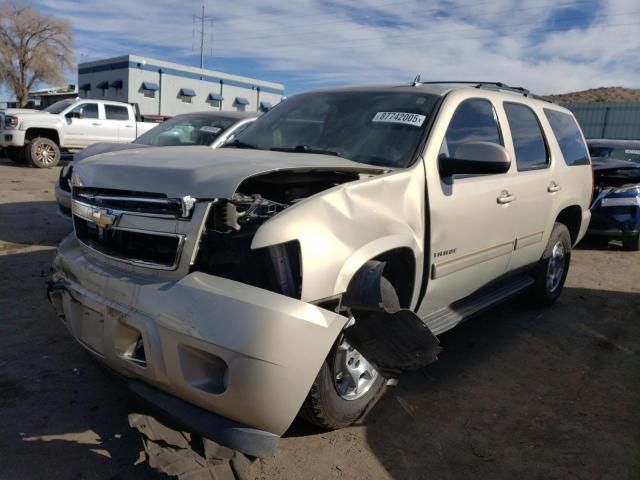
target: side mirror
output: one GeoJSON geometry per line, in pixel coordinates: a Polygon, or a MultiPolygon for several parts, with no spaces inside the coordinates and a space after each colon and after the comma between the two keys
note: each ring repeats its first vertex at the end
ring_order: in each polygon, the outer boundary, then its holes
{"type": "Polygon", "coordinates": [[[456,151],[453,157],[448,157],[444,155],[440,155],[439,160],[439,170],[442,177],[448,177],[457,174],[468,174],[472,175],[487,174],[495,174],[506,173],[509,169],[511,164],[511,160],[508,152],[504,147],[491,142],[473,141],[462,144],[456,151]]]}
{"type": "Polygon", "coordinates": [[[82,112],[72,111],[74,112],[69,112],[66,116],[69,118],[83,119],[83,115],[82,112]]]}

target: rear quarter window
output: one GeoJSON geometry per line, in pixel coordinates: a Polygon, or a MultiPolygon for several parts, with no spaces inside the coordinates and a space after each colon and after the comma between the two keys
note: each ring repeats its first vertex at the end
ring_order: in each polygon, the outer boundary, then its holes
{"type": "Polygon", "coordinates": [[[580,130],[573,116],[569,114],[549,109],[544,109],[545,115],[550,124],[558,143],[564,158],[565,163],[569,166],[586,165],[590,164],[588,149],[584,141],[580,130]]]}

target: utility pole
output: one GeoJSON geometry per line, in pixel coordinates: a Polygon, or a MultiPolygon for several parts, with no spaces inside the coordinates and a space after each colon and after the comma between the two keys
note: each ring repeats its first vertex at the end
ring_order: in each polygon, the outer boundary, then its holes
{"type": "Polygon", "coordinates": [[[203,4],[202,8],[201,23],[201,36],[200,57],[200,67],[202,70],[204,63],[203,65],[204,57],[204,32],[205,12],[205,8],[203,4]]]}
{"type": "Polygon", "coordinates": [[[196,25],[196,21],[199,20],[200,22],[200,68],[203,69],[204,67],[204,50],[205,28],[205,21],[209,21],[211,29],[212,31],[213,23],[213,17],[207,17],[205,14],[205,8],[204,3],[202,7],[202,12],[200,16],[196,15],[193,16],[194,21],[193,32],[195,41],[196,25]]]}

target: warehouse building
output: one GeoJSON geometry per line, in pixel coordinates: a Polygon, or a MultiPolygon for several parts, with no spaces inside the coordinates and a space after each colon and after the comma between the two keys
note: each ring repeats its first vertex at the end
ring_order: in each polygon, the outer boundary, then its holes
{"type": "Polygon", "coordinates": [[[212,110],[237,111],[265,111],[282,100],[284,93],[284,86],[280,84],[203,69],[132,55],[78,64],[78,84],[80,98],[104,99],[138,104],[142,115],[159,115],[170,116],[188,112],[212,110]]]}

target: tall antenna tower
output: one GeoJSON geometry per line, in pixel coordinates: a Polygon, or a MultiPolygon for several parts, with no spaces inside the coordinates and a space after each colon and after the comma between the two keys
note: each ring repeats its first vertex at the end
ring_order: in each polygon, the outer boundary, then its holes
{"type": "MultiPolygon", "coordinates": [[[[195,50],[196,33],[200,35],[200,69],[204,68],[204,60],[205,38],[206,33],[205,30],[206,22],[210,23],[209,24],[210,34],[210,41],[213,42],[213,17],[205,16],[205,8],[203,4],[201,15],[193,15],[193,40],[192,49],[195,50]]],[[[213,50],[211,47],[211,55],[213,55],[213,50]]]]}

